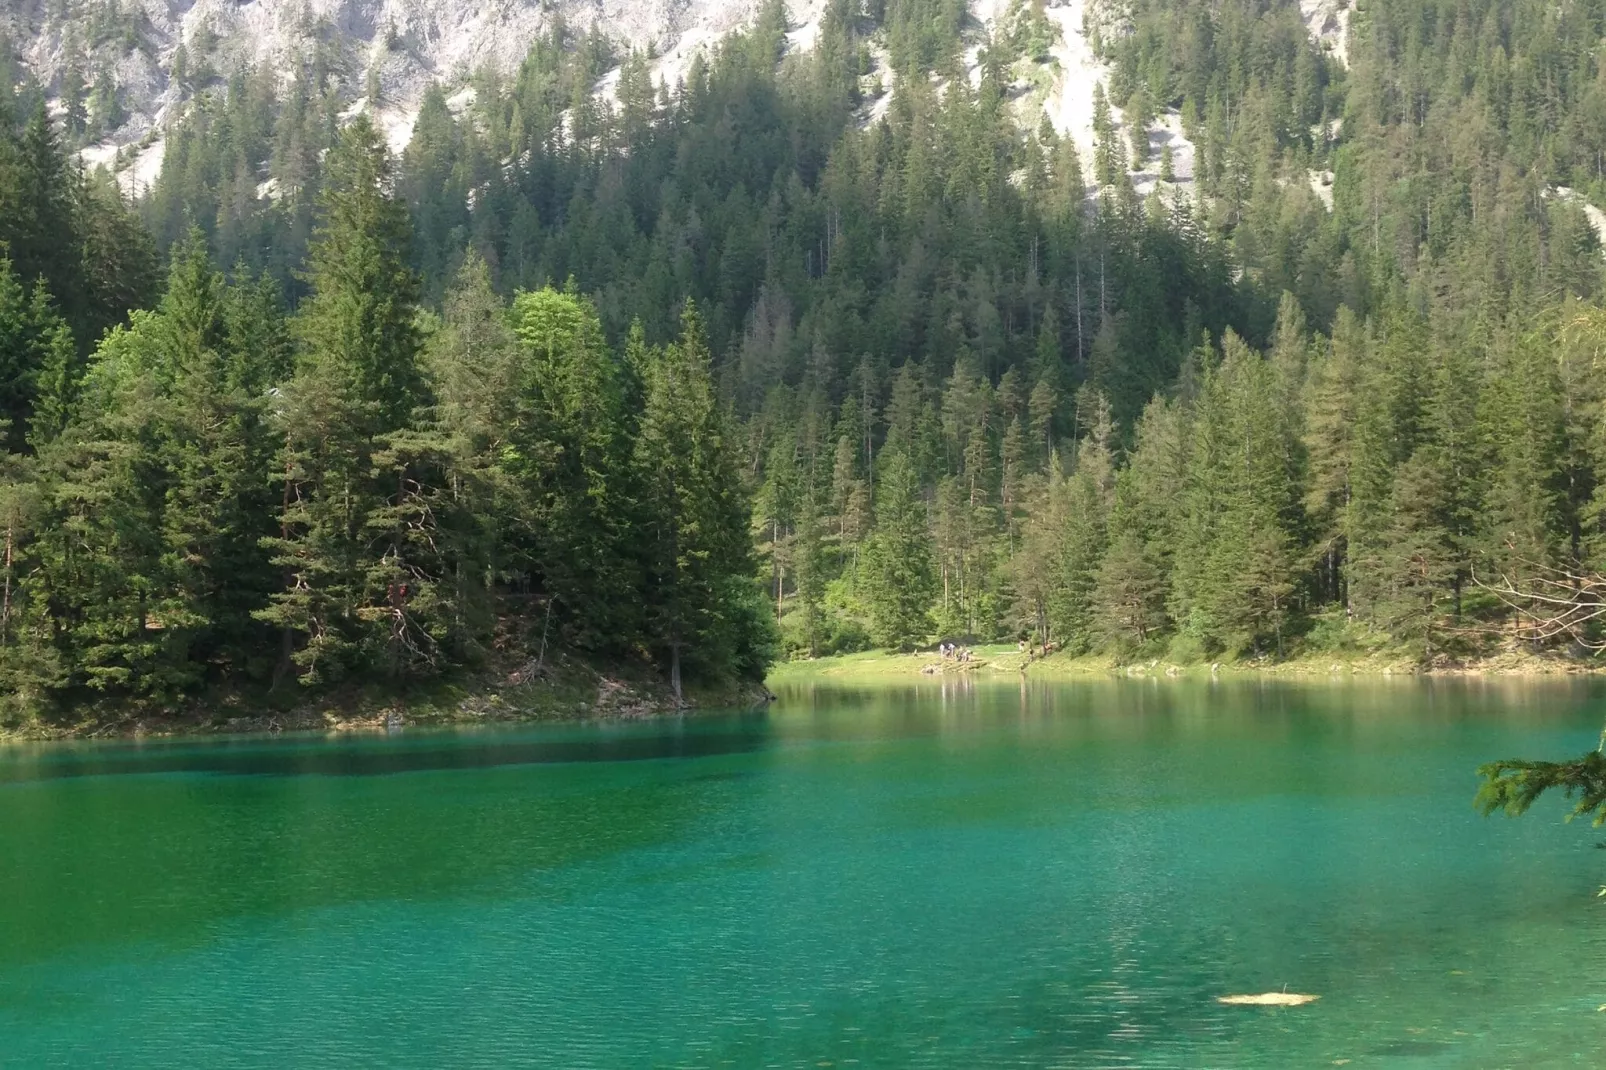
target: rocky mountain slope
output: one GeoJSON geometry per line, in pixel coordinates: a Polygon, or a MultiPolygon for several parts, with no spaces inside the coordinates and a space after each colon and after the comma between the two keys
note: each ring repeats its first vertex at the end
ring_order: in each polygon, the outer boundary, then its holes
{"type": "MultiPolygon", "coordinates": [[[[515,68],[536,36],[559,19],[580,30],[595,26],[618,44],[655,49],[668,76],[695,51],[751,19],[754,0],[245,0],[25,0],[0,15],[0,22],[36,78],[59,97],[75,65],[91,89],[100,77],[113,79],[125,118],[106,140],[125,145],[160,125],[165,112],[183,96],[183,83],[203,70],[225,77],[246,66],[292,70],[300,60],[319,54],[359,97],[375,72],[388,110],[406,116],[430,82],[461,83],[485,63],[506,71],[515,68]]],[[[794,14],[794,22],[816,17],[822,0],[806,0],[794,14]]],[[[407,124],[391,124],[399,137],[407,124]]]]}
{"type": "MultiPolygon", "coordinates": [[[[457,104],[470,100],[467,82],[487,64],[509,74],[519,66],[535,37],[560,21],[577,30],[598,30],[623,54],[634,48],[651,53],[654,81],[673,87],[685,75],[694,57],[752,20],[762,0],[17,0],[0,10],[0,30],[61,113],[74,95],[87,102],[88,135],[81,155],[88,166],[110,166],[131,196],[152,187],[162,164],[164,125],[198,86],[249,69],[279,70],[287,80],[308,58],[324,63],[351,102],[347,115],[367,112],[380,124],[395,152],[407,145],[425,88],[436,82],[456,92],[457,104]]],[[[1094,90],[1111,73],[1092,46],[1089,31],[1095,23],[1120,30],[1121,0],[1049,0],[1044,13],[1058,34],[1045,69],[1021,80],[1017,105],[1023,125],[1033,126],[1045,114],[1060,134],[1073,137],[1088,168],[1093,160],[1094,90]]],[[[1164,185],[1173,195],[1191,193],[1195,148],[1183,133],[1180,115],[1173,111],[1157,116],[1149,131],[1151,169],[1130,175],[1140,196],[1164,185]],[[1158,166],[1165,146],[1171,149],[1172,175],[1163,184],[1158,166]]],[[[1346,64],[1352,0],[1297,0],[1307,31],[1334,59],[1346,64]]],[[[979,79],[981,44],[1012,12],[1011,0],[968,0],[971,22],[966,59],[973,82],[979,79]]],[[[789,50],[813,48],[825,0],[789,0],[789,50]]],[[[871,50],[878,66],[867,80],[889,88],[894,78],[883,49],[871,50]]],[[[1331,208],[1332,172],[1310,172],[1311,189],[1331,208]]],[[[860,120],[874,122],[890,103],[890,92],[869,99],[860,120]]],[[[1606,244],[1606,214],[1586,202],[1590,225],[1606,244]]],[[[597,96],[610,100],[620,72],[616,68],[597,82],[597,96]]],[[[1110,110],[1123,138],[1127,137],[1120,108],[1110,110]]]]}
{"type": "MultiPolygon", "coordinates": [[[[535,36],[559,20],[576,29],[596,28],[620,47],[651,50],[655,80],[675,85],[695,55],[754,17],[754,0],[20,0],[0,11],[0,28],[61,111],[74,89],[91,103],[86,163],[112,165],[134,190],[150,186],[160,165],[162,125],[198,83],[255,67],[292,73],[308,57],[323,62],[345,88],[353,110],[373,113],[396,149],[407,143],[423,90],[432,82],[461,88],[481,66],[515,70],[535,36]]],[[[1022,121],[1032,123],[1045,112],[1061,133],[1069,133],[1091,160],[1094,87],[1109,75],[1087,38],[1089,0],[1056,0],[1044,12],[1060,33],[1043,78],[1021,99],[1022,121]]],[[[1342,59],[1349,12],[1347,0],[1300,0],[1310,32],[1342,59]]],[[[1149,133],[1154,148],[1171,145],[1175,187],[1191,183],[1193,148],[1184,137],[1177,114],[1160,115],[1149,133]]],[[[966,53],[974,78],[985,34],[1010,13],[1007,0],[970,0],[974,44],[966,53]]],[[[825,0],[791,0],[789,47],[804,51],[812,46],[825,0]]],[[[874,120],[890,98],[884,94],[866,106],[864,121],[874,120]]],[[[1157,173],[1132,176],[1141,194],[1160,182],[1157,173]]],[[[608,96],[617,71],[599,82],[598,95],[608,96]]],[[[890,84],[883,54],[879,79],[890,84]]],[[[1112,19],[1109,3],[1099,17],[1112,19]]]]}

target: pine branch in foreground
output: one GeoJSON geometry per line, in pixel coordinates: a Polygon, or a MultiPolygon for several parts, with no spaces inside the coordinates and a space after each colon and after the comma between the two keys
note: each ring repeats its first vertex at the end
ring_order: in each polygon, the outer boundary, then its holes
{"type": "Polygon", "coordinates": [[[1474,804],[1485,817],[1499,810],[1510,816],[1518,816],[1526,812],[1541,795],[1554,790],[1577,800],[1568,819],[1591,815],[1594,827],[1606,825],[1606,757],[1598,749],[1576,760],[1562,763],[1509,759],[1487,763],[1477,770],[1483,781],[1474,804]]]}

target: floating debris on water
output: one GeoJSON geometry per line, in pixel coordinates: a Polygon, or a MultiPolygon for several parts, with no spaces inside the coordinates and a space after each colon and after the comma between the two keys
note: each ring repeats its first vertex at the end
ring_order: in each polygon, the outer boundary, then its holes
{"type": "Polygon", "coordinates": [[[1217,1002],[1226,1005],[1249,1006],[1300,1006],[1319,1000],[1319,995],[1283,992],[1271,992],[1256,994],[1241,994],[1218,997],[1217,1002]]]}

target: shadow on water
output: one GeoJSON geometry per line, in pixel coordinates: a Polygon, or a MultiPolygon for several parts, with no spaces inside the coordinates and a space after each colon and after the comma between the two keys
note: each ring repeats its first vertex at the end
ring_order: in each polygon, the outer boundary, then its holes
{"type": "Polygon", "coordinates": [[[43,746],[0,751],[0,1005],[7,1003],[6,967],[100,945],[175,949],[205,942],[236,918],[280,918],[353,903],[507,897],[564,901],[586,896],[595,864],[623,853],[679,842],[719,814],[742,767],[763,759],[768,731],[761,715],[495,731],[422,731],[395,737],[287,738],[43,746]],[[645,764],[660,759],[699,759],[649,770],[645,764]]]}
{"type": "Polygon", "coordinates": [[[333,740],[312,736],[142,743],[49,744],[0,750],[0,784],[64,778],[156,774],[203,774],[237,776],[375,776],[446,770],[467,770],[533,764],[634,762],[751,753],[767,745],[765,715],[749,714],[696,722],[665,720],[626,729],[592,729],[583,734],[522,734],[440,730],[393,737],[349,736],[333,740]]]}

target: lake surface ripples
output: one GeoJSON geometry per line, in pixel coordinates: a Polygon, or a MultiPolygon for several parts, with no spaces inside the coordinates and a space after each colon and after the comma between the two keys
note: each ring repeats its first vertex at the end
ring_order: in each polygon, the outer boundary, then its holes
{"type": "Polygon", "coordinates": [[[392,735],[0,747],[0,1066],[789,1067],[1530,1068],[1606,1066],[1606,906],[1593,895],[1606,880],[1599,832],[1562,822],[1559,799],[1520,821],[1479,818],[1471,808],[1477,763],[1507,756],[1574,756],[1595,745],[1606,711],[1606,689],[1592,682],[1395,681],[1370,683],[980,682],[973,685],[791,686],[768,711],[636,724],[400,733],[392,735]],[[1286,988],[1323,997],[1293,1010],[1220,1006],[1218,995],[1286,988]]]}

